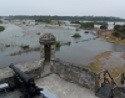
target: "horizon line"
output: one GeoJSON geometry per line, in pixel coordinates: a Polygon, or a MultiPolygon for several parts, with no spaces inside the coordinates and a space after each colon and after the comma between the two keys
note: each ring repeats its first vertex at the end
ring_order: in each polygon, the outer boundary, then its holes
{"type": "Polygon", "coordinates": [[[125,18],[116,16],[103,16],[99,15],[101,16],[97,15],[28,15],[24,14],[24,15],[23,14],[21,15],[17,14],[19,15],[0,15],[2,17],[16,16],[56,16],[65,17],[109,17],[118,18],[125,19],[125,18]]]}

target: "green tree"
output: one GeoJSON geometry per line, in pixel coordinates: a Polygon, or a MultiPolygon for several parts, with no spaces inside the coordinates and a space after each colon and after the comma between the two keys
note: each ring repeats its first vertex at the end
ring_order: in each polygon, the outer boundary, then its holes
{"type": "Polygon", "coordinates": [[[0,32],[5,30],[5,27],[4,26],[0,26],[0,32]]]}
{"type": "Polygon", "coordinates": [[[107,30],[107,26],[103,25],[101,25],[100,28],[101,29],[105,30],[106,28],[107,30]]]}
{"type": "Polygon", "coordinates": [[[80,28],[87,29],[93,29],[94,27],[94,23],[92,22],[87,22],[83,23],[83,22],[79,24],[81,25],[80,28]]]}

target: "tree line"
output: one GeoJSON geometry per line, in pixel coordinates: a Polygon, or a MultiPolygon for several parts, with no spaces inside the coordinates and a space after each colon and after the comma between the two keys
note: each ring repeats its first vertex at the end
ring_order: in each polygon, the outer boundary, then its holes
{"type": "Polygon", "coordinates": [[[125,19],[124,19],[117,17],[113,17],[99,16],[37,16],[39,15],[32,16],[18,15],[16,16],[4,16],[4,18],[9,19],[27,19],[40,20],[38,19],[45,20],[43,19],[48,20],[61,20],[76,21],[125,21],[125,19]]]}

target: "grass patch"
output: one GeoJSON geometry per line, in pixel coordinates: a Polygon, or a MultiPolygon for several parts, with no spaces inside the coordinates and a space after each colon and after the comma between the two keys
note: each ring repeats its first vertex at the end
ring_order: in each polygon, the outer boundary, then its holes
{"type": "Polygon", "coordinates": [[[56,51],[60,51],[61,44],[60,41],[56,41],[56,51]]]}
{"type": "Polygon", "coordinates": [[[56,48],[57,48],[61,47],[61,45],[60,41],[56,41],[56,48]]]}
{"type": "Polygon", "coordinates": [[[5,47],[10,47],[12,45],[7,44],[9,45],[5,45],[5,47]]]}
{"type": "Polygon", "coordinates": [[[72,37],[76,38],[80,38],[82,36],[78,33],[75,33],[72,37]]]}
{"type": "Polygon", "coordinates": [[[30,48],[30,46],[28,45],[21,45],[20,48],[24,50],[26,50],[30,48]]]}
{"type": "Polygon", "coordinates": [[[93,29],[94,27],[94,23],[92,22],[81,22],[80,24],[80,28],[83,29],[93,29]]]}
{"type": "Polygon", "coordinates": [[[4,26],[0,26],[0,32],[4,31],[5,29],[5,27],[4,26]]]}
{"type": "Polygon", "coordinates": [[[36,35],[40,35],[40,32],[39,32],[37,33],[36,34],[36,35]]]}

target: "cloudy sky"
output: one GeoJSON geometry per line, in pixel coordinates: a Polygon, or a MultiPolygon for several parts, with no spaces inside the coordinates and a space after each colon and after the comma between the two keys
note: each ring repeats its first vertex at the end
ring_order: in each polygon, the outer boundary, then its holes
{"type": "Polygon", "coordinates": [[[125,18],[125,0],[0,0],[0,16],[7,15],[53,15],[70,16],[84,16],[88,15],[101,16],[115,16],[125,18]]]}

